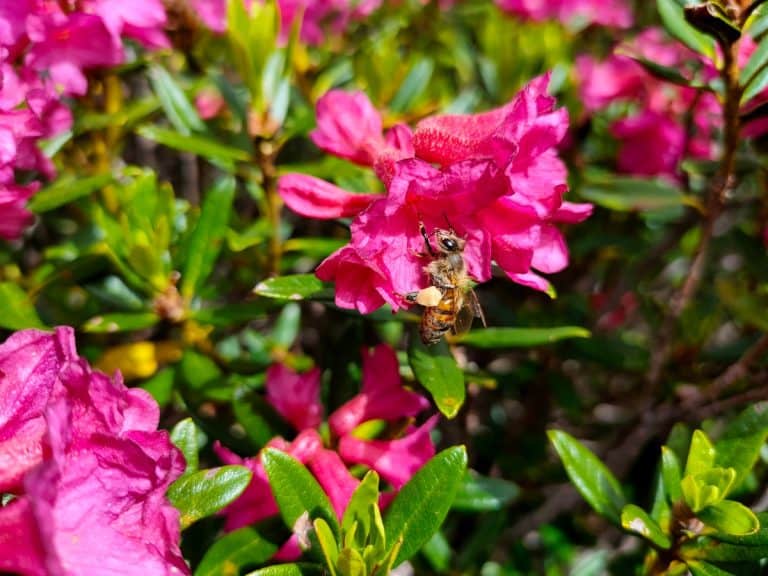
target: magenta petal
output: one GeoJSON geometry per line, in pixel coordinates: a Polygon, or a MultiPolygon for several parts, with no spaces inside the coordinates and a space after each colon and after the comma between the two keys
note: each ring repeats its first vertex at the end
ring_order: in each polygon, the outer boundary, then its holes
{"type": "Polygon", "coordinates": [[[359,91],[349,92],[341,90],[331,90],[319,99],[316,105],[317,115],[317,127],[309,136],[318,147],[330,153],[362,165],[372,166],[379,149],[385,146],[382,131],[382,121],[381,116],[364,93],[359,91]]]}
{"type": "Polygon", "coordinates": [[[399,365],[394,351],[384,344],[364,352],[363,363],[362,392],[337,409],[329,418],[329,424],[332,432],[338,437],[346,435],[363,422],[375,419],[395,420],[405,417],[412,417],[429,407],[429,401],[421,396],[403,388],[399,372],[399,365]]]}
{"type": "Polygon", "coordinates": [[[314,457],[308,460],[307,465],[329,498],[338,518],[342,517],[352,495],[360,481],[353,477],[337,453],[331,450],[320,449],[314,457]]]}
{"type": "Polygon", "coordinates": [[[0,572],[4,572],[23,574],[27,576],[46,576],[50,574],[45,565],[45,551],[38,532],[36,522],[28,499],[20,498],[0,508],[0,565],[0,572]]]}
{"type": "Polygon", "coordinates": [[[38,184],[32,184],[27,187],[11,184],[5,184],[0,183],[0,213],[2,213],[2,218],[0,218],[0,238],[8,240],[12,240],[20,237],[26,227],[30,226],[34,220],[34,215],[26,209],[26,205],[27,201],[38,188],[38,184]]]}
{"type": "Polygon", "coordinates": [[[357,194],[348,192],[336,186],[318,178],[302,174],[287,174],[278,180],[278,192],[288,207],[302,216],[319,219],[330,219],[354,216],[381,196],[374,194],[357,194]]]}
{"type": "Polygon", "coordinates": [[[349,435],[343,437],[339,443],[339,453],[345,461],[353,463],[363,464],[378,472],[381,477],[389,482],[397,489],[401,488],[413,475],[420,468],[434,455],[435,449],[429,434],[439,419],[436,414],[419,427],[401,439],[384,441],[380,440],[364,441],[349,435]]]}
{"type": "Polygon", "coordinates": [[[537,270],[546,273],[555,273],[560,271],[567,267],[569,259],[568,250],[564,239],[561,233],[553,225],[544,225],[541,229],[540,243],[536,248],[533,254],[531,266],[537,270]]]}
{"type": "Polygon", "coordinates": [[[578,223],[584,221],[593,213],[594,207],[592,204],[586,203],[581,203],[563,202],[557,212],[553,216],[553,220],[556,222],[571,223],[578,223]]]}
{"type": "Polygon", "coordinates": [[[326,258],[317,268],[316,275],[323,281],[335,281],[335,304],[341,308],[356,309],[364,314],[372,312],[382,306],[385,301],[381,293],[392,294],[391,283],[387,282],[386,278],[368,265],[351,246],[347,245],[326,258]]]}
{"type": "Polygon", "coordinates": [[[532,271],[527,273],[508,273],[508,276],[516,283],[543,292],[550,294],[552,293],[552,285],[545,279],[532,271]]]}
{"type": "Polygon", "coordinates": [[[272,364],[266,372],[266,382],[267,400],[277,411],[284,418],[298,431],[318,426],[321,422],[323,409],[320,399],[320,370],[316,368],[300,375],[282,364],[272,364]]]}

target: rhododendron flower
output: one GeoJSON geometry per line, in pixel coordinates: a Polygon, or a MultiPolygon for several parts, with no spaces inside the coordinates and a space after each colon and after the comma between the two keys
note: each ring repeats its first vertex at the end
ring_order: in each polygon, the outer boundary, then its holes
{"type": "MultiPolygon", "coordinates": [[[[329,426],[335,443],[348,445],[349,459],[341,452],[325,447],[316,429],[297,425],[316,421],[315,415],[320,414],[319,393],[320,372],[316,369],[299,375],[283,365],[273,365],[267,372],[267,401],[285,418],[294,425],[299,433],[291,443],[279,437],[272,439],[266,446],[284,451],[306,465],[328,496],[340,519],[359,481],[351,475],[347,467],[349,463],[365,463],[399,489],[435,452],[429,433],[437,420],[432,418],[419,428],[410,427],[402,437],[387,442],[353,438],[353,430],[363,423],[372,420],[382,420],[393,423],[415,416],[429,407],[429,402],[421,396],[402,387],[396,354],[389,346],[381,345],[363,352],[362,391],[329,416],[329,426]],[[400,468],[396,469],[394,462],[400,462],[400,468]]],[[[224,463],[246,465],[253,473],[253,479],[242,495],[222,512],[226,518],[225,530],[233,530],[275,515],[278,511],[260,456],[242,458],[217,444],[214,449],[224,463]]],[[[292,559],[299,554],[295,538],[286,543],[275,558],[292,559]]]]}
{"type": "Polygon", "coordinates": [[[19,494],[0,510],[0,532],[14,537],[0,539],[0,570],[35,575],[93,574],[118,571],[124,574],[189,574],[179,550],[179,512],[164,498],[169,485],[184,471],[183,457],[164,431],[158,431],[159,407],[145,391],[126,388],[119,377],[111,378],[94,370],[77,355],[72,329],[59,327],[54,334],[30,330],[18,332],[0,346],[0,491],[19,494]]]}
{"type": "Polygon", "coordinates": [[[550,273],[562,270],[568,263],[567,247],[554,222],[578,222],[591,214],[591,205],[565,206],[562,195],[567,191],[566,168],[555,152],[569,125],[566,110],[555,108],[555,100],[546,93],[548,75],[531,81],[508,105],[480,114],[435,116],[421,121],[413,131],[401,124],[383,135],[380,115],[362,93],[330,92],[318,102],[318,127],[311,137],[323,150],[373,168],[387,189],[386,195],[354,195],[308,175],[285,175],[277,188],[288,206],[304,216],[318,218],[353,216],[350,244],[328,257],[317,269],[318,278],[336,283],[336,305],[367,313],[387,302],[394,310],[410,305],[403,296],[426,286],[428,280],[422,270],[428,262],[420,225],[430,234],[437,228],[451,228],[467,241],[463,254],[469,275],[479,282],[489,280],[493,260],[516,282],[549,292],[551,285],[534,271],[550,273]]]}
{"type": "Polygon", "coordinates": [[[496,0],[496,4],[504,10],[519,16],[536,20],[556,19],[568,24],[573,24],[579,26],[592,23],[610,27],[623,28],[631,28],[633,21],[631,8],[625,0],[496,0]]]}
{"type": "Polygon", "coordinates": [[[27,201],[38,187],[34,184],[25,187],[12,184],[5,184],[0,183],[0,213],[2,216],[0,219],[0,238],[11,240],[17,238],[22,234],[23,230],[33,222],[34,218],[33,214],[25,208],[27,201]]]}

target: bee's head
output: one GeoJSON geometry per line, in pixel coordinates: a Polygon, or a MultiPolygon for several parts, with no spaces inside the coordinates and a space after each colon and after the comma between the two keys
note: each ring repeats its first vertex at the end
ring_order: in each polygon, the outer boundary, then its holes
{"type": "Polygon", "coordinates": [[[448,253],[459,253],[463,251],[465,244],[465,240],[457,236],[455,232],[451,230],[436,229],[434,233],[437,244],[441,252],[448,253]]]}

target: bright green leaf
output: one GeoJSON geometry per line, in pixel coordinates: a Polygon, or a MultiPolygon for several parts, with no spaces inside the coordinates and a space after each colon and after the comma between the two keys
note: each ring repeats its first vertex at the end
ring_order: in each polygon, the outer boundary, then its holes
{"type": "Polygon", "coordinates": [[[142,125],[137,128],[136,132],[143,137],[173,149],[193,153],[220,165],[226,169],[232,169],[234,162],[247,162],[251,156],[249,151],[217,140],[211,136],[200,134],[183,135],[174,130],[152,125],[142,125]]]}
{"type": "Polygon", "coordinates": [[[321,566],[315,564],[298,563],[294,564],[278,564],[247,573],[245,576],[322,576],[326,573],[321,566]]]}
{"type": "Polygon", "coordinates": [[[313,521],[314,530],[327,566],[331,576],[336,576],[336,572],[335,568],[339,558],[339,548],[335,538],[328,524],[322,518],[318,518],[313,521]]]}
{"type": "Polygon", "coordinates": [[[694,202],[682,193],[680,189],[667,181],[659,179],[646,179],[593,173],[589,175],[587,179],[579,190],[579,194],[584,198],[606,208],[616,211],[651,211],[683,206],[694,202]]]}
{"type": "Polygon", "coordinates": [[[0,327],[12,330],[18,330],[30,328],[36,328],[41,329],[46,327],[39,317],[31,300],[27,294],[18,284],[11,282],[0,282],[0,327]]]}
{"type": "Polygon", "coordinates": [[[171,432],[171,440],[174,444],[183,454],[186,462],[185,475],[198,471],[199,462],[198,451],[198,430],[192,418],[185,418],[176,424],[171,432]]]}
{"type": "Polygon", "coordinates": [[[665,549],[671,548],[671,541],[669,536],[662,531],[660,526],[641,508],[633,504],[628,504],[623,509],[621,513],[621,524],[624,529],[628,531],[639,535],[650,541],[658,547],[665,549]]]}
{"type": "Polygon", "coordinates": [[[344,512],[341,525],[342,533],[346,535],[352,528],[353,524],[357,525],[355,533],[355,540],[358,548],[362,548],[367,542],[375,529],[374,520],[371,516],[371,505],[378,511],[379,483],[378,474],[374,471],[369,471],[355,490],[344,512]]]}
{"type": "Polygon", "coordinates": [[[571,480],[582,495],[595,510],[616,524],[620,524],[621,511],[627,503],[618,480],[594,454],[580,442],[568,434],[558,430],[549,430],[548,435],[555,449],[560,457],[571,480]]]}
{"type": "Polygon", "coordinates": [[[85,196],[89,195],[113,182],[114,178],[110,172],[96,175],[84,177],[66,176],[58,178],[50,185],[42,189],[33,196],[28,205],[29,209],[38,214],[46,212],[85,196]]]}
{"type": "Polygon", "coordinates": [[[705,472],[713,467],[715,459],[715,449],[708,437],[700,430],[696,430],[693,434],[686,463],[684,475],[686,476],[693,475],[705,472]]]}
{"type": "Polygon", "coordinates": [[[733,468],[736,472],[736,477],[733,488],[737,488],[751,470],[757,461],[761,450],[768,436],[768,402],[760,402],[750,406],[728,423],[721,436],[715,444],[716,451],[715,464],[720,467],[727,468],[733,468]]]}
{"type": "Polygon", "coordinates": [[[456,446],[442,451],[425,464],[398,493],[386,512],[384,523],[387,545],[390,550],[401,542],[401,547],[394,562],[396,566],[412,557],[432,536],[440,527],[461,485],[467,463],[466,449],[462,446],[456,446]]]}
{"type": "Polygon", "coordinates": [[[690,561],[686,563],[692,575],[693,576],[736,576],[732,573],[728,572],[708,563],[700,561],[690,561]]]}
{"type": "Polygon", "coordinates": [[[187,298],[199,293],[202,287],[210,275],[221,249],[234,199],[236,187],[234,178],[228,177],[222,177],[205,195],[199,218],[191,234],[185,253],[184,260],[181,270],[181,295],[187,298]]]}
{"type": "Polygon", "coordinates": [[[301,319],[301,309],[299,305],[293,302],[289,302],[282,309],[276,321],[271,333],[271,339],[273,344],[287,349],[291,347],[299,334],[301,319]]]}
{"type": "Polygon", "coordinates": [[[249,484],[253,473],[247,467],[231,465],[199,471],[183,476],[173,483],[169,489],[167,495],[172,504],[182,513],[180,519],[182,530],[188,527],[199,519],[209,516],[217,512],[238,498],[249,484]]]}
{"type": "Polygon", "coordinates": [[[115,313],[96,316],[88,320],[82,327],[85,332],[94,333],[105,333],[128,332],[149,328],[157,324],[160,320],[159,316],[153,312],[137,312],[133,313],[128,312],[124,313],[115,313]]]}
{"type": "Polygon", "coordinates": [[[294,458],[283,452],[272,448],[268,448],[262,451],[261,459],[268,477],[273,494],[278,504],[282,518],[287,526],[292,529],[303,514],[308,513],[311,521],[319,517],[325,520],[331,529],[335,540],[339,539],[339,527],[335,513],[327,496],[310,472],[299,462],[294,458]]]}
{"type": "Polygon", "coordinates": [[[714,56],[715,52],[713,39],[698,31],[686,21],[683,8],[679,3],[674,0],[657,0],[657,8],[665,28],[676,38],[695,51],[710,58],[714,56]]]}
{"type": "Polygon", "coordinates": [[[458,342],[478,348],[493,348],[532,347],[546,345],[565,339],[576,338],[589,338],[591,334],[587,329],[574,326],[559,326],[561,327],[543,328],[488,328],[469,332],[454,339],[458,342]]]}
{"type": "Polygon", "coordinates": [[[670,502],[674,503],[681,500],[682,494],[680,486],[681,478],[681,467],[676,455],[670,448],[662,445],[662,460],[661,462],[663,482],[666,493],[668,495],[670,502]]]}
{"type": "Polygon", "coordinates": [[[223,536],[216,540],[207,551],[194,573],[194,576],[218,576],[230,574],[239,574],[239,569],[248,565],[263,563],[269,560],[278,550],[277,544],[264,539],[254,527],[246,526],[223,536]]]}
{"type": "Polygon", "coordinates": [[[318,297],[327,295],[326,285],[313,274],[298,274],[296,275],[282,276],[268,279],[261,282],[253,289],[254,293],[266,297],[284,300],[293,300],[297,301],[312,297],[318,297]]]}
{"type": "Polygon", "coordinates": [[[417,380],[430,392],[438,408],[446,417],[451,418],[455,417],[464,402],[466,392],[463,374],[452,355],[445,341],[430,347],[425,346],[419,338],[413,338],[408,351],[408,358],[417,380]]]}
{"type": "Polygon", "coordinates": [[[742,504],[738,502],[730,500],[723,500],[713,505],[707,507],[697,512],[697,517],[706,525],[726,534],[739,535],[745,535],[757,532],[760,527],[759,520],[751,510],[742,504]]]}
{"type": "Polygon", "coordinates": [[[157,64],[151,64],[148,70],[148,76],[153,89],[159,100],[167,118],[178,132],[184,135],[189,135],[193,132],[205,130],[205,125],[199,116],[195,108],[175,79],[166,69],[157,64]]]}

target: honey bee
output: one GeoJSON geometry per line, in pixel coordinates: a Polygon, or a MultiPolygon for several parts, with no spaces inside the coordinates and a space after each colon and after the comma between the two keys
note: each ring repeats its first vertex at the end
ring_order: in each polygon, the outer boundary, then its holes
{"type": "Polygon", "coordinates": [[[449,329],[455,334],[463,333],[469,329],[475,317],[479,317],[486,327],[485,317],[476,295],[472,289],[463,254],[466,241],[450,229],[435,229],[433,233],[436,247],[432,245],[423,223],[420,223],[420,231],[423,237],[428,254],[432,259],[424,269],[429,278],[430,286],[406,295],[406,300],[419,304],[424,307],[420,328],[421,340],[427,345],[436,344],[449,329]]]}

